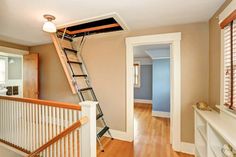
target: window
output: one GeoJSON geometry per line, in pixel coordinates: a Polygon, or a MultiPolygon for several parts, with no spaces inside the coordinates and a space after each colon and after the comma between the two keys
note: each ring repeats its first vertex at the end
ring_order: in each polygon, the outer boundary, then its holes
{"type": "Polygon", "coordinates": [[[140,63],[135,63],[134,66],[134,87],[135,87],[139,88],[140,86],[140,63]]]}
{"type": "Polygon", "coordinates": [[[6,59],[4,58],[0,58],[0,84],[5,84],[6,78],[6,59]]]}
{"type": "Polygon", "coordinates": [[[224,27],[224,96],[225,106],[229,107],[231,109],[236,111],[236,24],[235,20],[233,20],[225,26],[224,27]]]}

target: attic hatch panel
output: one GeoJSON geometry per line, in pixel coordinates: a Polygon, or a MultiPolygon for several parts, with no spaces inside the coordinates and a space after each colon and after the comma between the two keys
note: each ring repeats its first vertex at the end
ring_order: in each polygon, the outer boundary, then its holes
{"type": "MultiPolygon", "coordinates": [[[[113,18],[104,19],[96,21],[86,23],[73,26],[69,27],[67,27],[66,33],[69,35],[76,37],[82,36],[84,35],[88,35],[102,33],[117,31],[119,31],[124,30],[116,20],[112,17],[113,18]]],[[[62,29],[58,31],[64,31],[64,29],[62,29]]]]}

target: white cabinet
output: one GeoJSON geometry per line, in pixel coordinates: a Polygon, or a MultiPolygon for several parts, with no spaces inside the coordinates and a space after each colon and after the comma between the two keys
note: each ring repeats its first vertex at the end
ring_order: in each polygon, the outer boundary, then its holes
{"type": "Polygon", "coordinates": [[[195,141],[195,148],[197,153],[196,154],[197,157],[206,157],[207,155],[207,122],[198,114],[196,114],[195,123],[196,124],[195,127],[195,139],[198,139],[196,140],[195,141]]]}
{"type": "Polygon", "coordinates": [[[233,120],[223,113],[220,114],[214,111],[201,111],[194,107],[195,111],[195,156],[198,157],[225,157],[223,153],[222,152],[222,148],[224,144],[228,144],[229,145],[235,150],[236,150],[236,119],[233,120]]]}

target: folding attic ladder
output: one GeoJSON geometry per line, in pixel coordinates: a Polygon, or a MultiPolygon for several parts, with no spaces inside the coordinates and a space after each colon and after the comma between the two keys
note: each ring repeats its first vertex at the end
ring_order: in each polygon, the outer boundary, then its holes
{"type": "MultiPolygon", "coordinates": [[[[71,48],[64,47],[63,48],[61,43],[60,45],[61,51],[63,52],[66,58],[66,62],[68,66],[68,68],[72,77],[72,80],[77,93],[81,101],[98,101],[98,100],[92,87],[89,79],[85,64],[79,51],[77,51],[74,47],[73,42],[73,37],[69,36],[64,32],[63,35],[61,32],[57,32],[57,36],[58,40],[62,40],[60,41],[66,40],[70,42],[71,48]]],[[[102,127],[103,125],[102,129],[97,132],[97,140],[99,144],[101,151],[104,152],[104,148],[101,142],[101,137],[107,132],[113,141],[113,138],[109,129],[109,128],[106,123],[104,117],[104,115],[100,106],[98,102],[96,107],[96,111],[97,113],[96,117],[97,121],[101,121],[102,127]]],[[[84,35],[79,46],[81,49],[81,47],[84,43],[85,39],[84,41],[85,36],[84,35]]],[[[60,43],[62,42],[57,42],[60,43]]]]}

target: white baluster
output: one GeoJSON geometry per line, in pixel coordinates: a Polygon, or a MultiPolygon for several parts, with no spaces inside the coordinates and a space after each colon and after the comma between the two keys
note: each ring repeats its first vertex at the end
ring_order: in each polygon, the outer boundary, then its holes
{"type": "MultiPolygon", "coordinates": [[[[55,109],[58,111],[56,113],[57,117],[56,115],[57,119],[56,126],[57,126],[56,133],[57,136],[60,132],[60,109],[59,108],[55,109]]],[[[61,151],[60,146],[61,140],[57,142],[57,150],[56,148],[57,156],[60,157],[61,155],[61,151]]]]}

